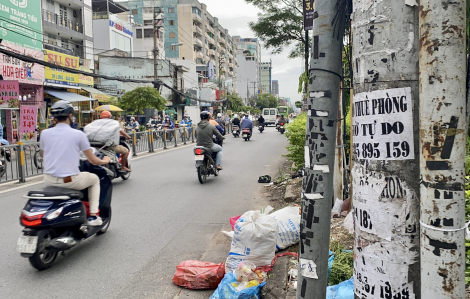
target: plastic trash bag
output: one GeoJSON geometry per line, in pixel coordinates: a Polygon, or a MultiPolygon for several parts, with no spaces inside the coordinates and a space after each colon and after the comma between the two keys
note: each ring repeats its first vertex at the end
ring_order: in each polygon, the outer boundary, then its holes
{"type": "Polygon", "coordinates": [[[84,127],[84,132],[90,142],[100,143],[104,145],[108,139],[113,142],[112,146],[119,145],[120,126],[118,121],[110,119],[98,119],[89,124],[84,127]]]}
{"type": "Polygon", "coordinates": [[[347,229],[350,234],[354,234],[354,226],[353,211],[351,211],[346,217],[343,223],[343,227],[347,229]]]}
{"type": "Polygon", "coordinates": [[[331,271],[333,264],[335,255],[334,252],[330,251],[329,254],[330,255],[328,261],[328,268],[327,277],[327,281],[329,281],[329,276],[330,278],[331,271]]]}
{"type": "Polygon", "coordinates": [[[342,211],[343,201],[336,198],[335,203],[331,211],[331,215],[340,215],[342,211]]]}
{"type": "Polygon", "coordinates": [[[175,284],[189,289],[216,289],[219,284],[223,278],[225,273],[224,265],[223,263],[217,264],[209,262],[205,262],[193,260],[188,260],[180,263],[176,268],[177,270],[172,280],[175,284]]]}
{"type": "Polygon", "coordinates": [[[261,211],[248,211],[241,216],[235,224],[234,235],[231,245],[231,249],[227,258],[226,265],[226,273],[231,273],[238,266],[240,262],[249,261],[258,266],[256,267],[270,265],[275,255],[276,243],[278,232],[278,224],[276,220],[267,214],[272,208],[268,206],[264,215],[261,211]]]}
{"type": "Polygon", "coordinates": [[[236,288],[231,284],[234,283],[238,284],[236,277],[231,273],[227,273],[217,288],[217,289],[212,295],[209,299],[250,299],[254,298],[259,299],[260,297],[260,291],[262,287],[266,284],[266,281],[256,286],[250,287],[237,292],[236,288]]]}
{"type": "Polygon", "coordinates": [[[328,286],[327,289],[326,299],[354,299],[354,280],[352,276],[350,279],[341,283],[337,285],[332,286],[328,286]]]}
{"type": "Polygon", "coordinates": [[[221,231],[223,235],[227,238],[227,240],[231,242],[233,238],[234,234],[234,231],[229,232],[225,231],[221,231]]]}
{"type": "Polygon", "coordinates": [[[232,217],[230,219],[230,223],[232,227],[232,230],[234,230],[234,227],[236,223],[241,216],[240,214],[240,216],[232,217]]]}
{"type": "Polygon", "coordinates": [[[300,238],[300,221],[301,217],[299,211],[300,213],[300,207],[293,206],[291,207],[286,207],[269,215],[272,217],[278,222],[279,230],[276,243],[276,250],[280,250],[288,247],[299,242],[300,238]]]}

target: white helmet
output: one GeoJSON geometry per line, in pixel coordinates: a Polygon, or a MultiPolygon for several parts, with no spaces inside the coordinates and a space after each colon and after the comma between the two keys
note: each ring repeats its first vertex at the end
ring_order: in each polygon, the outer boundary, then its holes
{"type": "Polygon", "coordinates": [[[222,116],[221,112],[220,114],[219,112],[217,115],[218,118],[221,118],[222,116]]]}
{"type": "Polygon", "coordinates": [[[238,118],[239,117],[237,113],[236,115],[235,113],[234,118],[238,118]]]}
{"type": "Polygon", "coordinates": [[[135,118],[133,117],[130,118],[131,121],[135,121],[135,118]]]}

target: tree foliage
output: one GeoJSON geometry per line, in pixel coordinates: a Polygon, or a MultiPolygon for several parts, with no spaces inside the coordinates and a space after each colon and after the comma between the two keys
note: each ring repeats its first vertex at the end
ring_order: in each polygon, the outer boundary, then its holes
{"type": "Polygon", "coordinates": [[[228,110],[232,110],[235,113],[241,112],[244,106],[244,103],[242,99],[236,95],[235,94],[231,94],[228,98],[227,107],[228,110]]]}
{"type": "Polygon", "coordinates": [[[295,170],[297,170],[303,167],[305,154],[306,125],[307,123],[307,113],[302,113],[294,119],[292,123],[287,124],[287,130],[285,134],[289,141],[289,144],[287,148],[288,152],[287,156],[290,161],[294,162],[295,170]]]}
{"type": "Polygon", "coordinates": [[[279,54],[287,47],[294,45],[294,49],[289,54],[289,58],[303,57],[305,49],[305,34],[303,30],[303,5],[302,0],[245,0],[246,2],[254,5],[262,11],[258,16],[258,21],[249,23],[250,28],[254,31],[256,36],[262,41],[265,49],[272,49],[272,54],[279,54]]]}
{"type": "Polygon", "coordinates": [[[154,108],[158,110],[165,110],[167,102],[160,94],[156,88],[150,87],[139,87],[131,91],[125,93],[121,98],[118,104],[119,107],[126,111],[129,111],[140,114],[144,112],[144,109],[149,108],[154,108]]]}
{"type": "Polygon", "coordinates": [[[302,101],[296,101],[295,104],[296,108],[302,108],[303,104],[302,101]]]}
{"type": "Polygon", "coordinates": [[[264,94],[260,94],[257,101],[256,106],[257,107],[262,110],[262,109],[267,108],[276,108],[278,105],[278,101],[276,97],[274,95],[265,93],[264,94]]]}

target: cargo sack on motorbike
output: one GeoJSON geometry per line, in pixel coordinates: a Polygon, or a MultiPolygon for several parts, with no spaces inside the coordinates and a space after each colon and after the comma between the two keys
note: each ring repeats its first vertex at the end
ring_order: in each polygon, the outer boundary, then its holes
{"type": "Polygon", "coordinates": [[[227,259],[225,269],[227,273],[231,272],[237,267],[240,262],[248,261],[258,266],[256,267],[270,265],[275,255],[277,235],[278,235],[278,223],[274,218],[260,211],[248,211],[241,216],[235,224],[234,235],[231,245],[231,249],[227,259]]]}
{"type": "Polygon", "coordinates": [[[193,260],[188,260],[180,263],[176,268],[176,272],[172,280],[175,284],[189,289],[216,289],[219,284],[223,278],[225,274],[224,263],[217,264],[209,262],[205,262],[193,260]]]}
{"type": "Polygon", "coordinates": [[[271,177],[268,175],[263,175],[265,176],[260,176],[258,180],[258,183],[270,183],[271,181],[271,177]]]}
{"type": "Polygon", "coordinates": [[[90,142],[96,143],[105,144],[107,140],[111,140],[113,142],[109,146],[114,146],[119,145],[119,139],[120,129],[119,122],[111,119],[100,119],[92,122],[84,127],[84,132],[87,136],[90,142]]]}

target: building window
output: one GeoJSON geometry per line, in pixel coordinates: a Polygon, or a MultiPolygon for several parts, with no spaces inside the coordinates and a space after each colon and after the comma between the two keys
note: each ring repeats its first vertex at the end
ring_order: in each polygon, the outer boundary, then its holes
{"type": "Polygon", "coordinates": [[[168,9],[168,13],[175,13],[175,8],[173,7],[169,8],[168,9]]]}
{"type": "Polygon", "coordinates": [[[143,25],[144,23],[144,27],[145,26],[153,25],[153,21],[151,20],[144,20],[143,25]]]}
{"type": "Polygon", "coordinates": [[[169,38],[176,38],[176,34],[174,32],[170,32],[169,34],[169,38]]]}
{"type": "Polygon", "coordinates": [[[152,7],[144,7],[143,9],[145,14],[146,13],[150,13],[150,14],[154,12],[154,8],[152,7]]]}
{"type": "Polygon", "coordinates": [[[142,29],[137,29],[136,32],[136,37],[137,39],[141,39],[142,37],[142,29]]]}
{"type": "Polygon", "coordinates": [[[170,51],[175,51],[176,50],[176,46],[174,45],[172,45],[169,47],[170,51]]]}
{"type": "Polygon", "coordinates": [[[200,17],[201,13],[200,10],[196,7],[192,7],[192,13],[198,14],[200,17]]]}
{"type": "Polygon", "coordinates": [[[175,25],[175,21],[173,20],[169,20],[169,24],[170,26],[174,26],[175,25]]]}
{"type": "Polygon", "coordinates": [[[153,38],[153,29],[144,29],[144,38],[153,38]]]}
{"type": "Polygon", "coordinates": [[[138,9],[132,9],[131,12],[132,15],[137,15],[138,13],[138,9]]]}
{"type": "Polygon", "coordinates": [[[60,22],[62,26],[67,26],[67,7],[63,6],[64,5],[59,5],[60,11],[60,22]]]}
{"type": "Polygon", "coordinates": [[[62,48],[66,49],[70,49],[69,48],[68,40],[64,39],[61,40],[62,48]]]}

